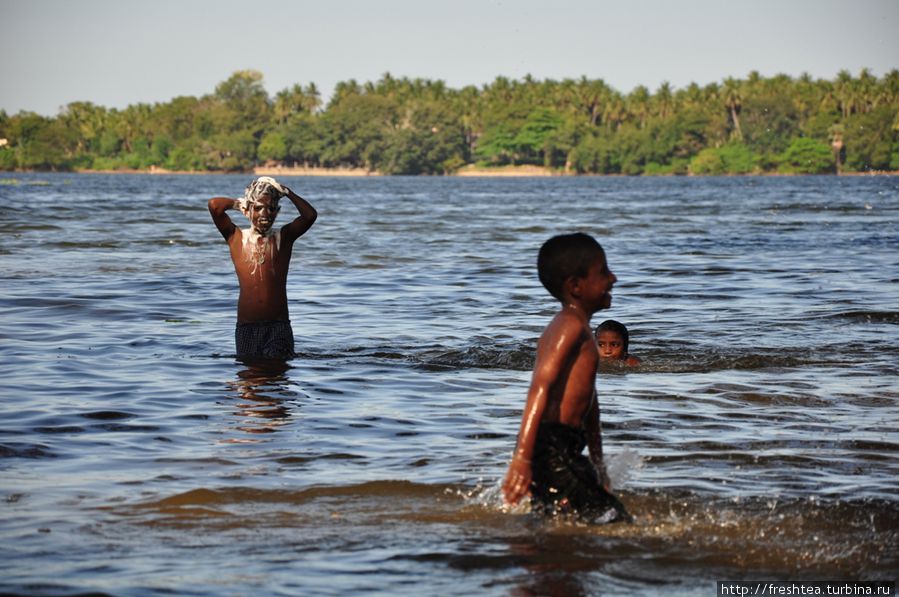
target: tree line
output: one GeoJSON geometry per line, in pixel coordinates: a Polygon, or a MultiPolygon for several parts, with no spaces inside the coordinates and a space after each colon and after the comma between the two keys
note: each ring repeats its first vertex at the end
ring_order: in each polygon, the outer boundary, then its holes
{"type": "Polygon", "coordinates": [[[375,82],[340,81],[326,106],[315,83],[291,86],[269,97],[259,71],[237,71],[204,97],[181,96],[165,103],[129,105],[125,110],[109,109],[84,101],[69,103],[53,118],[26,111],[11,116],[0,110],[0,170],[102,170],[163,168],[178,171],[237,172],[263,165],[364,169],[385,174],[449,174],[465,166],[537,165],[572,174],[721,174],[899,171],[899,71],[893,70],[879,79],[864,68],[856,77],[844,70],[831,80],[784,76],[764,77],[753,71],[744,79],[728,78],[721,82],[675,89],[665,82],[653,92],[643,85],[623,94],[599,79],[536,80],[529,75],[520,80],[498,77],[490,84],[453,89],[440,80],[396,78],[387,73],[375,82]]]}

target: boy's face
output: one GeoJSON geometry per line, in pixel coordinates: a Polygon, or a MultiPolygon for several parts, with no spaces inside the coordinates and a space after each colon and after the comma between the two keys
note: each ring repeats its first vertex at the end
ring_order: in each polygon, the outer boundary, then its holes
{"type": "Polygon", "coordinates": [[[601,330],[597,336],[597,343],[601,359],[621,359],[623,355],[624,344],[621,336],[616,332],[612,330],[601,330]]]}
{"type": "Polygon", "coordinates": [[[264,235],[270,231],[280,208],[277,201],[268,195],[261,195],[256,202],[250,204],[249,209],[249,217],[251,224],[255,230],[264,235]]]}
{"type": "Polygon", "coordinates": [[[582,293],[582,300],[593,308],[592,312],[609,308],[611,304],[611,290],[617,278],[608,267],[604,254],[599,254],[589,268],[587,274],[581,281],[582,293]]]}

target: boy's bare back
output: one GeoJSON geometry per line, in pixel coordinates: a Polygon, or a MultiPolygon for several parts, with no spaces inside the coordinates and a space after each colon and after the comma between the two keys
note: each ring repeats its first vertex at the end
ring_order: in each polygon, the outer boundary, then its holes
{"type": "Polygon", "coordinates": [[[542,334],[538,342],[533,385],[549,388],[546,405],[541,421],[546,422],[556,422],[576,427],[583,426],[584,417],[594,398],[594,390],[598,361],[598,355],[588,322],[584,314],[575,307],[565,306],[553,318],[542,334]]]}

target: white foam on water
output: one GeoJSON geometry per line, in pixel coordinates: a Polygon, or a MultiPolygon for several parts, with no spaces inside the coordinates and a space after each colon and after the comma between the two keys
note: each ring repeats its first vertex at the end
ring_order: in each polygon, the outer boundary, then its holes
{"type": "Polygon", "coordinates": [[[628,448],[619,453],[610,455],[605,458],[606,469],[612,489],[624,486],[636,473],[644,468],[646,459],[634,450],[628,448]]]}

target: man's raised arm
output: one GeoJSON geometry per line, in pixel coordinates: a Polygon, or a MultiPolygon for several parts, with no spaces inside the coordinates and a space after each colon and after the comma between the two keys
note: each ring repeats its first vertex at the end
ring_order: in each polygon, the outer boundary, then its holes
{"type": "Polygon", "coordinates": [[[214,223],[224,238],[228,240],[237,228],[231,219],[225,212],[230,209],[239,209],[240,205],[240,200],[223,197],[216,197],[209,200],[208,207],[214,223]]]}
{"type": "Polygon", "coordinates": [[[286,197],[292,202],[299,212],[299,216],[289,223],[284,226],[281,231],[282,239],[292,241],[303,235],[314,223],[317,218],[317,212],[311,204],[291,190],[285,186],[281,185],[286,197]]]}

